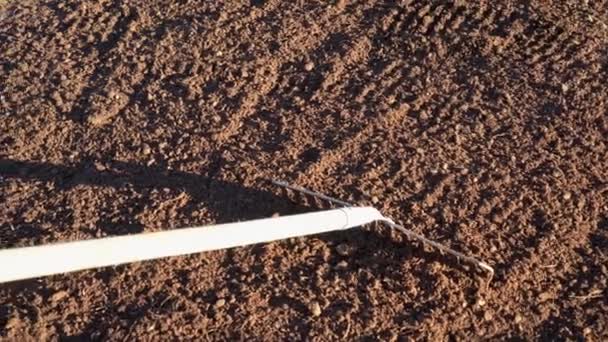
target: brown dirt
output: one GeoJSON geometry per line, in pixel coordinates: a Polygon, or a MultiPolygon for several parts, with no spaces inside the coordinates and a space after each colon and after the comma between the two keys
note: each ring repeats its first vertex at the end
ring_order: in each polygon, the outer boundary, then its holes
{"type": "Polygon", "coordinates": [[[280,178],[348,200],[366,204],[377,196],[377,206],[412,229],[491,263],[498,272],[487,289],[482,275],[398,235],[377,227],[58,276],[0,286],[0,338],[150,339],[205,338],[209,339],[332,340],[360,337],[387,340],[403,337],[442,339],[608,339],[608,1],[569,1],[553,5],[543,1],[408,1],[400,3],[373,1],[141,1],[12,1],[0,10],[0,242],[3,248],[248,219],[315,209],[315,204],[296,200],[269,186],[264,179],[280,178]]]}

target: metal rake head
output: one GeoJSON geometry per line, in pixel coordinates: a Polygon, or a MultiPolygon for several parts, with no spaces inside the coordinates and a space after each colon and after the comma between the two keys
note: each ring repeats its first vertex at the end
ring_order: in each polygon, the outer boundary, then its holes
{"type": "MultiPolygon", "coordinates": [[[[449,254],[464,262],[471,264],[489,273],[491,278],[494,274],[494,269],[486,263],[474,257],[466,255],[453,249],[427,238],[422,235],[404,227],[396,223],[391,219],[385,216],[382,222],[389,226],[391,228],[398,230],[407,236],[409,239],[418,241],[425,245],[431,246],[443,253],[449,254]]],[[[271,182],[275,185],[304,195],[311,196],[318,199],[323,200],[342,207],[353,207],[353,204],[337,199],[324,194],[307,189],[299,186],[293,185],[283,181],[272,180],[271,182]]]]}

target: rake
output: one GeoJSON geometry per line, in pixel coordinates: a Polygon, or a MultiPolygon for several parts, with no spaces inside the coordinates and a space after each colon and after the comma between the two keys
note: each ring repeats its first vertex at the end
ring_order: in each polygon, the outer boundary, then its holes
{"type": "Polygon", "coordinates": [[[431,246],[464,262],[469,263],[493,275],[494,271],[492,267],[474,257],[466,255],[429,239],[396,223],[383,215],[374,207],[359,207],[320,193],[279,181],[271,181],[277,186],[336,204],[339,208],[308,213],[209,226],[178,229],[167,231],[137,234],[29,247],[0,250],[0,283],[53,275],[100,267],[111,266],[135,262],[229,248],[352,228],[375,222],[380,222],[405,234],[409,239],[416,240],[431,246]]]}

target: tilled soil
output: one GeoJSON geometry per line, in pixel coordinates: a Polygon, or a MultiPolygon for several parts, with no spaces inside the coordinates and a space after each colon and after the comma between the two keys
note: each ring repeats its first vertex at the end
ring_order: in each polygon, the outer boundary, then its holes
{"type": "Polygon", "coordinates": [[[356,230],[0,285],[0,339],[198,339],[325,340],[423,338],[430,340],[522,339],[608,339],[608,1],[407,1],[403,2],[359,1],[62,1],[8,1],[0,9],[0,247],[6,248],[249,219],[314,210],[325,205],[284,193],[269,185],[267,179],[281,179],[357,203],[374,205],[409,228],[490,263],[497,270],[494,279],[383,228],[372,226],[356,230]]]}

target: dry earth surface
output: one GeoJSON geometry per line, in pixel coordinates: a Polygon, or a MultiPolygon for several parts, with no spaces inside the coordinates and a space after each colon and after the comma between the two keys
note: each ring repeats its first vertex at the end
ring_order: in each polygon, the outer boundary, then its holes
{"type": "Polygon", "coordinates": [[[479,272],[375,225],[350,231],[0,285],[0,339],[196,339],[324,340],[425,338],[429,340],[530,339],[608,340],[608,1],[233,1],[4,1],[0,8],[0,247],[25,246],[288,214],[316,209],[324,205],[282,193],[266,182],[276,177],[350,201],[374,205],[413,230],[489,262],[497,271],[491,282],[479,272]]]}

